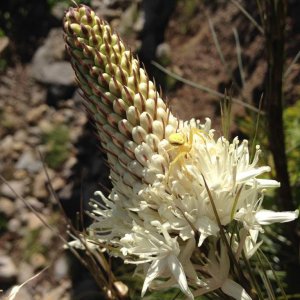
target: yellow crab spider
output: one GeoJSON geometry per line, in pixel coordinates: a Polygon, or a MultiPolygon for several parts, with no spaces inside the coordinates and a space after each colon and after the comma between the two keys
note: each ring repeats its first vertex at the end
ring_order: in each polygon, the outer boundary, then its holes
{"type": "MultiPolygon", "coordinates": [[[[167,179],[169,179],[169,176],[177,161],[181,162],[181,167],[187,171],[183,161],[184,156],[187,154],[191,151],[193,143],[193,139],[194,135],[198,135],[199,136],[203,139],[203,131],[197,128],[191,128],[190,132],[189,133],[189,138],[183,133],[178,132],[170,134],[168,138],[169,143],[173,146],[176,147],[176,151],[178,152],[177,156],[173,159],[169,166],[169,170],[167,179]]],[[[169,151],[173,149],[175,148],[170,148],[169,151]]]]}

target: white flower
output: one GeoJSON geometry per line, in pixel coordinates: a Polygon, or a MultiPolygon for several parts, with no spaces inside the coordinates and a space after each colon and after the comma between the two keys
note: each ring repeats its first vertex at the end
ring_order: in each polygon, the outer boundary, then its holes
{"type": "Polygon", "coordinates": [[[131,230],[132,224],[132,219],[129,215],[128,211],[124,208],[122,204],[124,199],[120,198],[119,194],[114,192],[114,191],[110,194],[109,199],[104,196],[102,192],[99,191],[95,192],[95,196],[100,196],[102,201],[104,204],[99,203],[92,199],[91,205],[93,208],[93,212],[91,216],[94,220],[93,224],[90,225],[89,230],[92,236],[100,241],[110,241],[110,243],[114,243],[115,239],[118,239],[131,230]]]}
{"type": "Polygon", "coordinates": [[[215,246],[211,246],[208,257],[208,264],[201,268],[206,273],[208,273],[211,277],[205,280],[206,285],[200,288],[193,292],[194,296],[199,296],[215,290],[220,288],[224,293],[238,300],[251,300],[251,298],[242,286],[237,283],[228,277],[230,269],[230,263],[226,247],[221,241],[220,256],[217,252],[215,246]]]}
{"type": "Polygon", "coordinates": [[[263,192],[259,199],[258,193],[253,193],[247,200],[244,206],[240,208],[238,212],[235,215],[235,219],[243,223],[244,228],[248,230],[258,230],[263,231],[261,225],[268,225],[274,223],[280,223],[289,222],[294,220],[298,218],[299,212],[298,210],[294,211],[280,212],[276,212],[269,210],[261,209],[261,205],[263,200],[263,192]]]}
{"type": "Polygon", "coordinates": [[[250,162],[247,140],[240,143],[236,137],[231,144],[223,137],[218,139],[214,138],[213,130],[206,131],[196,123],[183,123],[178,131],[185,143],[181,142],[179,146],[170,142],[166,146],[166,150],[170,156],[169,173],[164,179],[157,179],[154,184],[147,187],[144,191],[140,193],[144,201],[149,203],[154,204],[161,218],[170,225],[171,229],[178,232],[179,236],[184,240],[191,238],[196,230],[200,233],[199,247],[209,235],[217,236],[219,229],[212,203],[212,200],[222,225],[227,225],[235,218],[235,214],[249,205],[253,207],[263,189],[280,185],[276,181],[256,178],[263,173],[271,170],[268,166],[256,167],[261,150],[257,147],[253,161],[250,162]]]}
{"type": "Polygon", "coordinates": [[[146,228],[136,225],[134,225],[132,229],[132,233],[127,233],[120,241],[122,246],[121,250],[124,256],[129,258],[124,261],[127,262],[137,264],[151,262],[146,274],[142,290],[142,297],[150,285],[155,278],[160,277],[172,278],[178,285],[182,291],[189,299],[193,299],[193,296],[189,288],[183,267],[178,258],[180,251],[179,245],[176,238],[172,238],[162,224],[157,224],[156,228],[146,228]]]}
{"type": "Polygon", "coordinates": [[[249,259],[252,257],[263,242],[264,241],[257,242],[258,234],[259,234],[259,230],[255,229],[254,231],[253,229],[248,231],[246,228],[242,228],[239,233],[239,239],[235,233],[234,235],[234,239],[233,237],[231,246],[234,251],[235,251],[235,257],[237,261],[239,260],[241,256],[242,250],[244,250],[244,253],[247,259],[249,259]]]}
{"type": "Polygon", "coordinates": [[[276,212],[270,210],[266,210],[262,209],[262,210],[257,211],[255,215],[256,221],[261,225],[268,225],[274,223],[282,223],[289,222],[294,220],[299,217],[299,212],[298,210],[294,211],[276,212]]]}

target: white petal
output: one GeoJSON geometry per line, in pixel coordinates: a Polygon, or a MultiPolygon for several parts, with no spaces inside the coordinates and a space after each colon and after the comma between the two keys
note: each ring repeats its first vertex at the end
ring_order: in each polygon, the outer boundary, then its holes
{"type": "Polygon", "coordinates": [[[172,255],[171,254],[168,258],[168,264],[172,274],[177,282],[182,292],[190,299],[194,299],[194,297],[190,290],[188,286],[186,277],[182,266],[176,256],[172,255]]]}
{"type": "Polygon", "coordinates": [[[193,281],[198,285],[205,285],[205,283],[201,280],[198,277],[193,264],[190,260],[191,256],[195,250],[196,244],[195,240],[196,239],[192,238],[187,241],[187,242],[185,246],[181,252],[179,256],[179,259],[184,269],[186,275],[189,279],[193,281]]]}
{"type": "Polygon", "coordinates": [[[217,224],[209,218],[207,216],[203,216],[203,217],[198,218],[195,224],[194,223],[195,226],[201,234],[200,235],[199,241],[198,243],[198,247],[200,247],[205,239],[209,236],[213,235],[216,236],[219,231],[219,228],[217,224]]]}
{"type": "Polygon", "coordinates": [[[252,300],[252,299],[248,294],[242,287],[241,285],[230,279],[226,279],[226,280],[222,286],[221,285],[221,290],[226,294],[238,300],[252,300]]]}
{"type": "Polygon", "coordinates": [[[268,166],[262,166],[264,167],[254,168],[247,171],[242,172],[237,175],[237,182],[240,182],[245,181],[249,179],[257,176],[261,174],[266,172],[270,172],[271,168],[268,166]]]}
{"type": "Polygon", "coordinates": [[[152,281],[157,277],[164,271],[166,264],[166,260],[164,259],[162,260],[157,260],[153,261],[147,272],[147,273],[143,286],[141,294],[142,298],[143,297],[152,281]]]}
{"type": "Polygon", "coordinates": [[[280,182],[276,181],[277,180],[265,179],[256,179],[258,184],[259,184],[260,189],[261,188],[271,188],[280,187],[280,182]]]}
{"type": "Polygon", "coordinates": [[[295,220],[297,217],[298,219],[299,212],[298,210],[294,211],[279,212],[275,212],[270,210],[259,210],[255,215],[255,217],[258,223],[262,225],[266,225],[271,224],[276,222],[280,223],[289,222],[295,220]]]}
{"type": "Polygon", "coordinates": [[[250,259],[254,254],[263,242],[263,241],[258,242],[260,243],[256,243],[253,247],[252,241],[246,240],[245,246],[246,250],[245,248],[245,254],[247,259],[250,259]]]}

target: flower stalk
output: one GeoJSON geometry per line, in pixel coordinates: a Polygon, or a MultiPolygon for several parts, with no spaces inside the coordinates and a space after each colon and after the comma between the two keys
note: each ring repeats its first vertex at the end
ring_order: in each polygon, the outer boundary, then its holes
{"type": "Polygon", "coordinates": [[[253,160],[250,159],[247,140],[240,142],[236,137],[231,143],[224,137],[216,138],[208,117],[203,124],[194,119],[185,122],[174,117],[140,63],[126,47],[118,35],[87,6],[81,5],[67,11],[64,20],[65,42],[78,83],[83,93],[86,108],[94,120],[101,145],[107,156],[113,188],[108,198],[98,191],[94,194],[100,197],[100,201],[91,200],[93,224],[89,228],[89,239],[103,246],[112,255],[120,257],[127,263],[144,266],[136,269],[145,279],[141,292],[142,296],[150,289],[163,289],[178,286],[188,299],[211,292],[237,299],[256,299],[251,293],[251,281],[247,282],[243,273],[241,262],[244,256],[250,258],[261,244],[257,239],[259,233],[263,231],[262,226],[276,222],[286,222],[294,220],[298,215],[298,211],[281,213],[261,209],[265,190],[279,186],[278,181],[259,179],[260,175],[271,170],[268,166],[257,167],[261,151],[258,145],[253,160]],[[233,233],[229,228],[236,228],[233,233]]]}

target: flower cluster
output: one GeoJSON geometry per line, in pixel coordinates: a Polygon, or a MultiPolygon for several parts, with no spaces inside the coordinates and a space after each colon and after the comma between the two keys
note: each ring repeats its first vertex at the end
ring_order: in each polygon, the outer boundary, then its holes
{"type": "Polygon", "coordinates": [[[140,270],[145,277],[142,293],[142,297],[149,287],[156,289],[178,286],[189,299],[219,289],[224,293],[236,299],[251,299],[245,288],[233,280],[230,261],[233,255],[235,260],[239,261],[242,251],[250,259],[262,242],[257,242],[258,233],[263,231],[262,226],[275,222],[285,222],[293,220],[298,216],[298,212],[286,212],[282,213],[265,210],[261,207],[265,190],[280,186],[277,181],[257,178],[262,174],[271,170],[268,166],[259,167],[258,162],[261,151],[258,146],[251,161],[247,141],[240,142],[236,137],[231,143],[223,137],[216,138],[209,119],[203,124],[195,120],[184,122],[174,117],[158,93],[153,82],[148,79],[147,74],[109,25],[98,18],[92,10],[85,5],[69,9],[64,19],[65,38],[72,65],[76,73],[77,79],[86,99],[86,107],[95,120],[102,147],[106,153],[111,170],[110,177],[114,187],[107,199],[101,192],[94,193],[100,196],[101,201],[92,200],[94,222],[90,227],[90,238],[103,243],[111,254],[122,257],[125,262],[144,266],[140,270]],[[238,232],[227,232],[231,224],[237,224],[238,232]]]}

